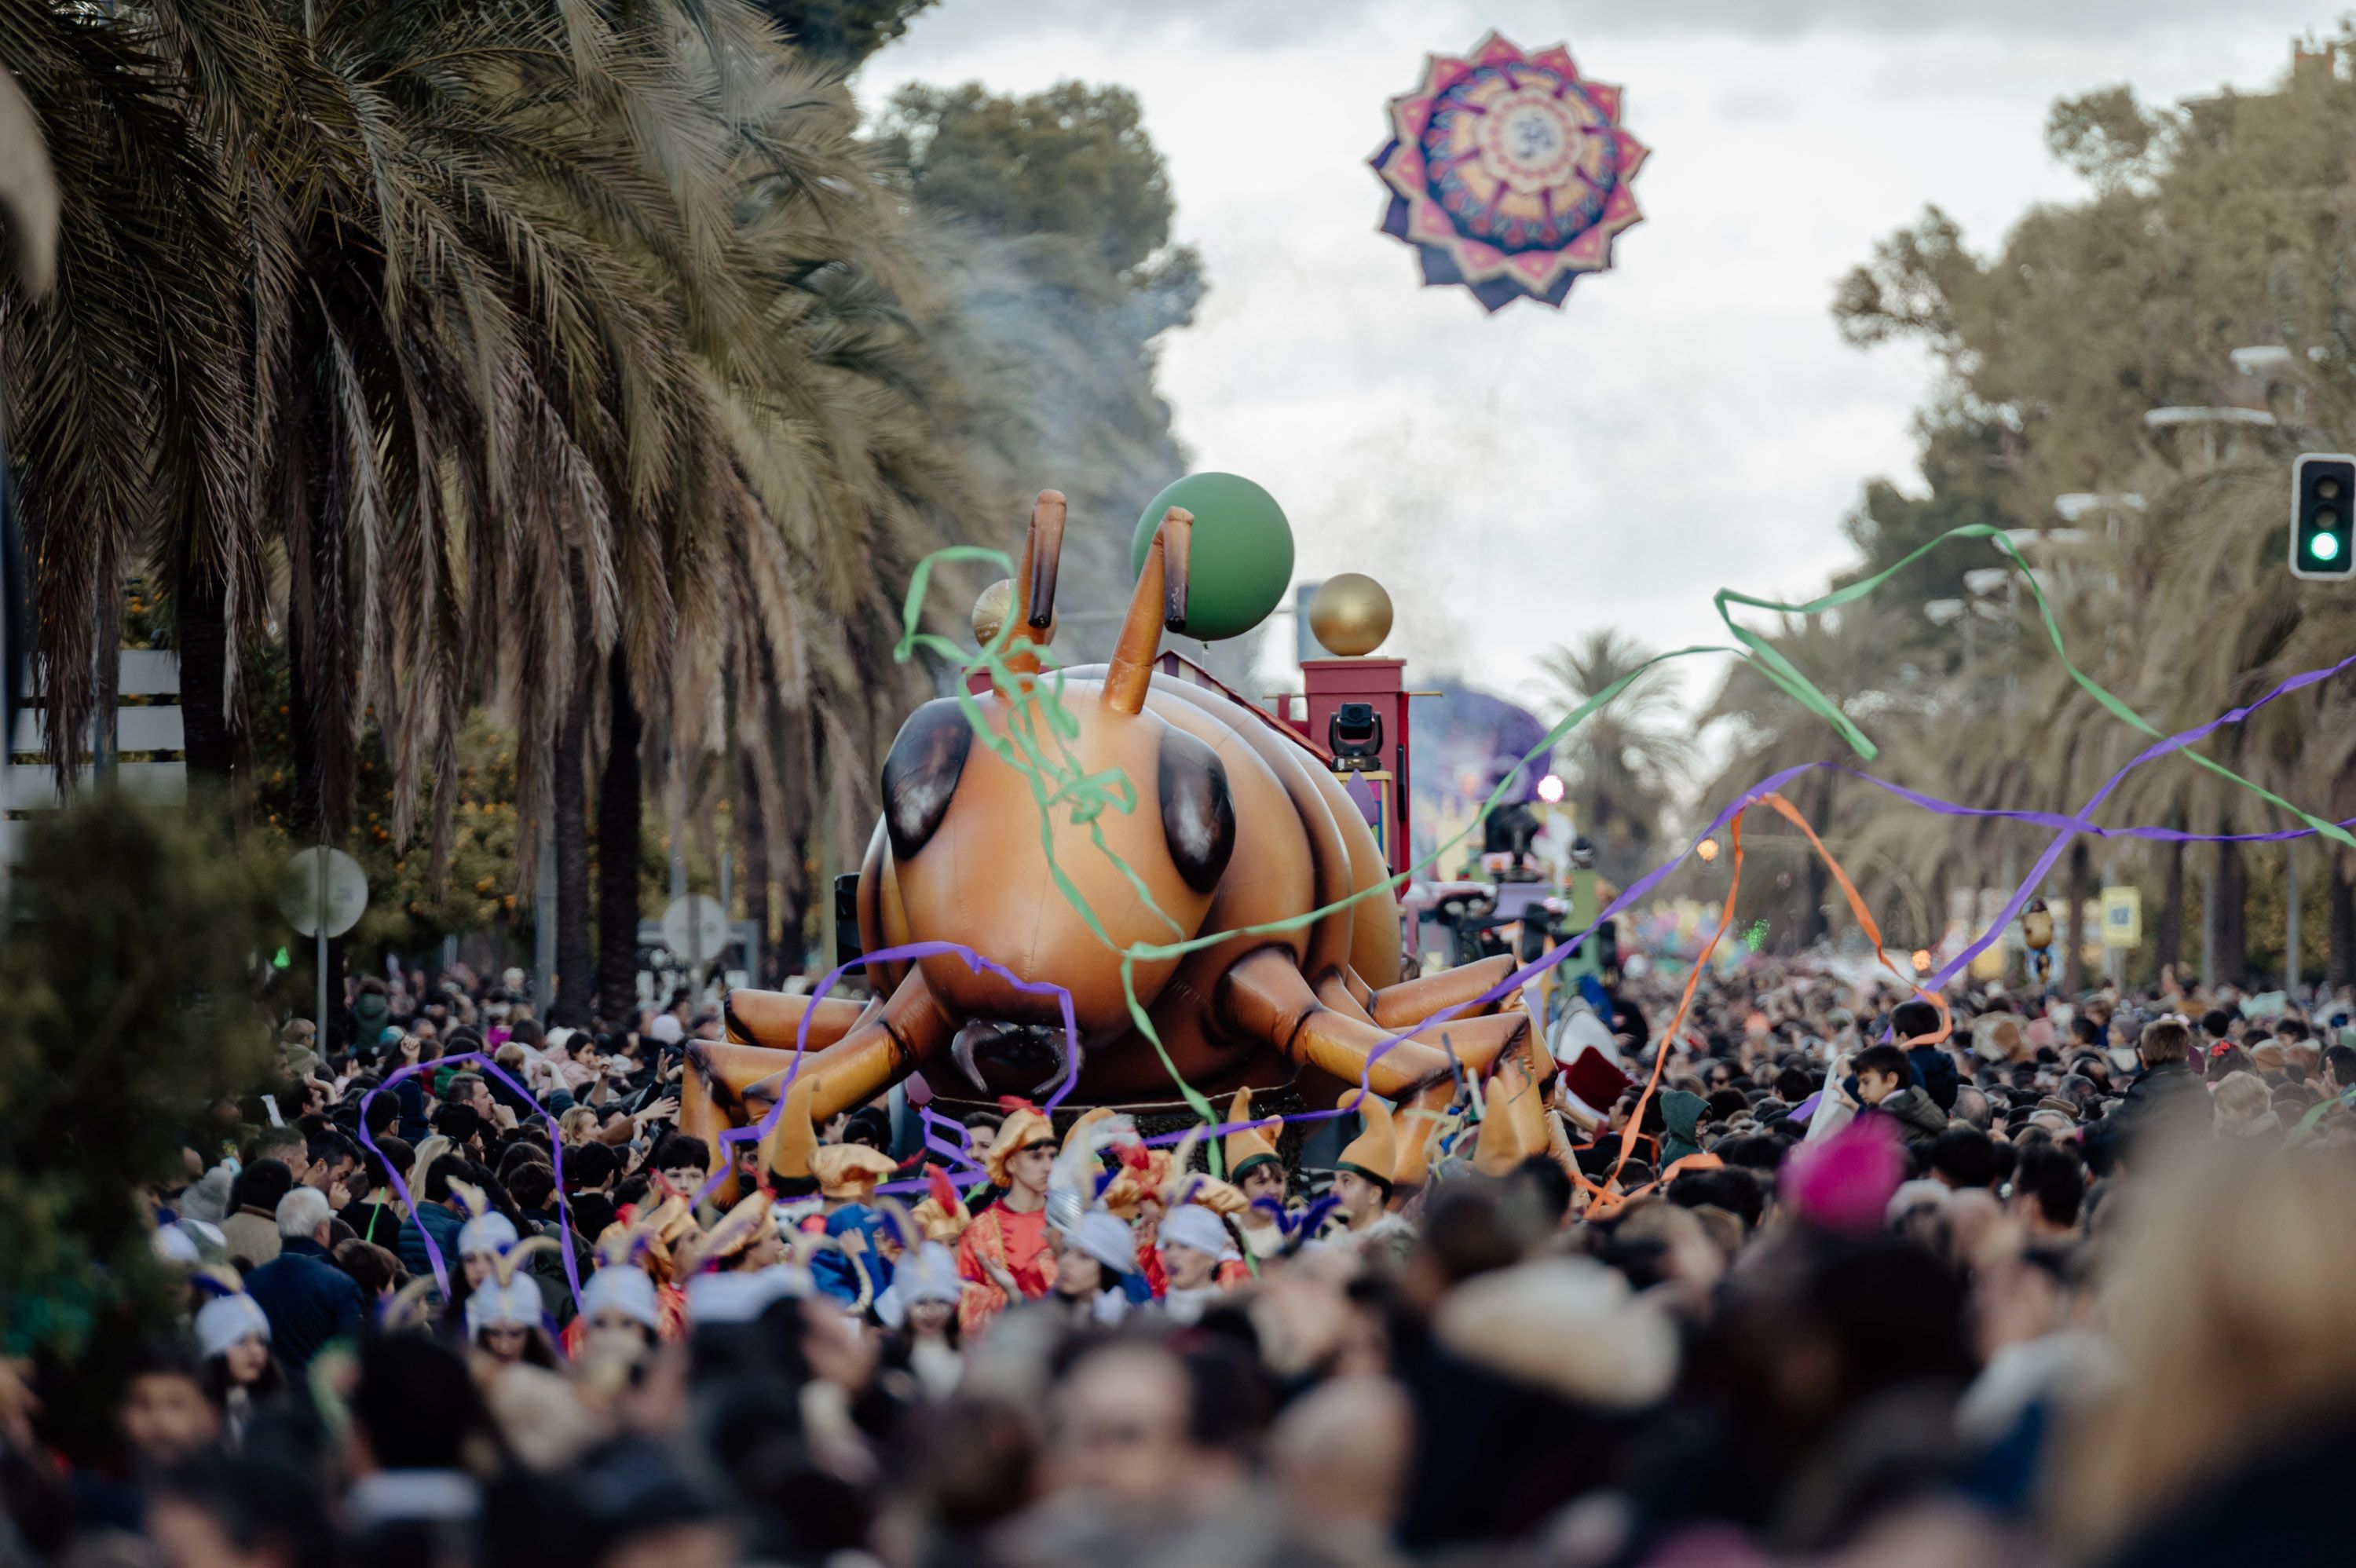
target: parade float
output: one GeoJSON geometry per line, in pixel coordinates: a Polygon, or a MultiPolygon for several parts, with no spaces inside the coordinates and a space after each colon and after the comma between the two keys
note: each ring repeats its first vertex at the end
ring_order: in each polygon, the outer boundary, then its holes
{"type": "Polygon", "coordinates": [[[1228,475],[1196,475],[1166,491],[1141,532],[1138,581],[1108,665],[1056,668],[1052,653],[1065,502],[1052,491],[1038,499],[1015,574],[975,606],[975,631],[985,650],[958,690],[923,705],[905,721],[881,770],[882,809],[856,880],[857,964],[869,997],[734,990],[727,1003],[728,1040],[697,1048],[681,1125],[710,1138],[764,1119],[794,1078],[815,1077],[807,1113],[820,1122],[919,1075],[923,1095],[954,1109],[1023,1095],[1059,1104],[1171,1112],[1240,1090],[1288,1092],[1313,1108],[1346,1104],[1361,1087],[1411,1109],[1446,1106],[1467,1074],[1535,1050],[1510,952],[1429,971],[1410,960],[1415,922],[1398,896],[1409,875],[1412,755],[1403,660],[1373,656],[1389,630],[1390,603],[1377,583],[1352,573],[1326,584],[1309,613],[1331,656],[1303,663],[1304,691],[1259,707],[1162,643],[1164,633],[1231,636],[1258,624],[1287,586],[1292,552],[1281,513],[1258,486],[1228,475]]]}

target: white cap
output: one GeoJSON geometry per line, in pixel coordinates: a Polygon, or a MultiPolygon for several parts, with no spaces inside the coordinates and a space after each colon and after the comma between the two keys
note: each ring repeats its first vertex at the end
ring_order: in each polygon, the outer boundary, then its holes
{"type": "Polygon", "coordinates": [[[469,1220],[459,1231],[456,1253],[462,1258],[480,1253],[503,1254],[517,1243],[519,1236],[514,1223],[500,1212],[490,1211],[469,1220]]]}
{"type": "Polygon", "coordinates": [[[258,1335],[267,1342],[272,1337],[270,1324],[261,1307],[248,1295],[241,1293],[218,1296],[205,1305],[195,1317],[195,1331],[202,1355],[208,1359],[221,1355],[251,1336],[258,1335]]]}
{"type": "Polygon", "coordinates": [[[1098,1209],[1085,1214],[1072,1233],[1069,1243],[1119,1275],[1133,1273],[1137,1267],[1135,1238],[1128,1223],[1107,1211],[1098,1209]]]}
{"type": "Polygon", "coordinates": [[[1159,1239],[1163,1245],[1177,1244],[1199,1251],[1215,1260],[1233,1249],[1232,1239],[1217,1216],[1199,1204],[1187,1203],[1174,1208],[1162,1219],[1159,1231],[1159,1239]]]}
{"type": "Polygon", "coordinates": [[[653,1331],[660,1328],[656,1288],[648,1275],[635,1266],[616,1264],[605,1267],[593,1274],[583,1288],[582,1317],[593,1317],[603,1309],[621,1313],[653,1331]]]}
{"type": "Polygon", "coordinates": [[[503,1286],[494,1278],[468,1296],[466,1308],[466,1327],[470,1337],[494,1326],[528,1327],[541,1324],[545,1311],[541,1292],[530,1277],[519,1273],[503,1286]]]}
{"type": "Polygon", "coordinates": [[[681,1040],[683,1032],[682,1026],[675,1015],[666,1012],[658,1015],[649,1026],[648,1034],[657,1041],[663,1044],[677,1044],[681,1040]]]}
{"type": "Polygon", "coordinates": [[[192,1267],[200,1263],[201,1255],[194,1239],[177,1224],[161,1226],[154,1234],[153,1244],[157,1259],[168,1264],[192,1267]]]}

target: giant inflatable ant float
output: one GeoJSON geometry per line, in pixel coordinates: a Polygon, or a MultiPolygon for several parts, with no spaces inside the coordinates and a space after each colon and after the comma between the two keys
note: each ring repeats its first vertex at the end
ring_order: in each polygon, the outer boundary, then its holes
{"type": "MultiPolygon", "coordinates": [[[[1184,630],[1192,515],[1173,507],[1161,521],[1108,664],[1063,671],[1060,700],[1076,724],[1067,752],[1089,774],[1119,770],[1137,791],[1133,811],[1103,811],[1093,826],[1151,893],[1151,905],[1066,811],[1051,823],[1055,859],[1119,947],[1237,933],[1181,957],[1135,965],[1135,990],[1177,1071],[1206,1094],[1293,1084],[1312,1104],[1333,1105],[1365,1080],[1383,1097],[1436,1109],[1454,1096],[1457,1065],[1474,1074],[1529,1040],[1517,993],[1425,1029],[1377,1055],[1383,1041],[1445,1008],[1471,1003],[1512,970],[1510,956],[1403,980],[1400,910],[1387,887],[1294,930],[1253,935],[1239,929],[1298,917],[1387,881],[1383,857],[1360,812],[1320,761],[1260,712],[1213,688],[1155,671],[1162,630],[1184,630]]],[[[1054,880],[1031,780],[981,744],[953,698],[921,706],[901,728],[882,772],[883,809],[858,878],[858,928],[864,952],[924,941],[952,941],[1070,994],[1083,1048],[1071,1103],[1141,1109],[1175,1104],[1170,1072],[1130,1017],[1119,953],[1092,932],[1054,880]]],[[[820,1124],[920,1070],[945,1098],[959,1082],[979,1100],[1042,1091],[1071,1071],[1057,1001],[944,955],[868,965],[876,999],[865,1002],[738,989],[728,999],[729,1042],[697,1045],[682,1097],[681,1128],[706,1137],[760,1118],[793,1061],[797,1032],[809,1010],[809,1114],[820,1124]]],[[[1001,735],[1040,674],[1038,650],[1051,641],[1066,500],[1051,490],[1038,498],[1013,588],[1005,666],[1012,686],[978,696],[986,723],[1001,735]]]]}

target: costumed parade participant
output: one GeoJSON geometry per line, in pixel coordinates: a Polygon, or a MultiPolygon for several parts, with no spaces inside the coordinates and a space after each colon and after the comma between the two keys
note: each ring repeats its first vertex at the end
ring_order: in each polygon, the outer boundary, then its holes
{"type": "Polygon", "coordinates": [[[576,1360],[584,1356],[617,1356],[635,1363],[661,1342],[663,1322],[653,1281],[644,1271],[628,1263],[618,1263],[599,1268],[584,1281],[580,1312],[564,1334],[567,1355],[576,1360]]]}
{"type": "MultiPolygon", "coordinates": [[[[1235,1218],[1244,1246],[1251,1256],[1269,1257],[1281,1250],[1285,1238],[1280,1217],[1290,1210],[1286,1170],[1272,1138],[1282,1127],[1281,1118],[1269,1117],[1254,1125],[1239,1126],[1226,1136],[1223,1150],[1227,1179],[1241,1192],[1248,1207],[1235,1218]]],[[[1225,1119],[1230,1124],[1251,1122],[1250,1090],[1238,1090],[1230,1104],[1225,1119]]]]}
{"type": "Polygon", "coordinates": [[[1173,1320],[1188,1325],[1199,1318],[1205,1307],[1222,1295],[1229,1282],[1219,1278],[1225,1260],[1232,1260],[1241,1267],[1235,1245],[1219,1216],[1197,1202],[1185,1202],[1173,1207],[1162,1219],[1159,1240],[1169,1282],[1161,1303],[1173,1320]]]}
{"type": "Polygon", "coordinates": [[[542,1243],[523,1243],[498,1259],[489,1277],[468,1295],[463,1312],[468,1344],[490,1361],[504,1366],[528,1361],[543,1369],[557,1366],[556,1349],[548,1339],[542,1297],[537,1285],[520,1271],[527,1247],[542,1243]]]}
{"type": "Polygon", "coordinates": [[[1339,1201],[1333,1223],[1342,1232],[1363,1239],[1382,1221],[1393,1195],[1398,1158],[1391,1109],[1379,1098],[1362,1094],[1355,1107],[1364,1122],[1359,1135],[1338,1155],[1329,1191],[1339,1201]]]}
{"type": "Polygon", "coordinates": [[[958,1303],[959,1320],[967,1337],[976,1337],[1013,1302],[1044,1298],[1055,1278],[1056,1260],[1048,1244],[1047,1186],[1057,1151],[1050,1121],[1036,1108],[1024,1103],[1012,1108],[1001,1126],[984,1165],[991,1181],[1001,1189],[1001,1197],[971,1219],[957,1243],[958,1275],[976,1286],[958,1303]]]}
{"type": "Polygon", "coordinates": [[[883,1243],[884,1218],[871,1203],[877,1185],[896,1171],[894,1161],[863,1144],[836,1144],[820,1147],[809,1157],[822,1200],[823,1234],[834,1240],[837,1246],[812,1258],[812,1280],[819,1292],[846,1304],[863,1306],[891,1284],[893,1266],[883,1243]]]}
{"type": "Polygon", "coordinates": [[[1109,1326],[1122,1321],[1134,1307],[1124,1283],[1138,1273],[1136,1239],[1130,1226],[1101,1208],[1086,1213],[1064,1242],[1053,1286],[1054,1305],[1064,1320],[1073,1325],[1109,1326]]]}

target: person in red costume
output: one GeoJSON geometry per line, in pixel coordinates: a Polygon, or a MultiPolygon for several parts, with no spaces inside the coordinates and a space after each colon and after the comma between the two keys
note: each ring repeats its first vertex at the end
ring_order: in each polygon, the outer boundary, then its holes
{"type": "Polygon", "coordinates": [[[966,1292],[958,1307],[961,1332],[970,1340],[1015,1299],[1038,1300],[1048,1293],[1055,1276],[1055,1259],[1048,1245],[1045,1208],[1049,1178],[1056,1150],[1049,1118],[1033,1107],[1023,1104],[1003,1123],[984,1163],[992,1183],[1004,1190],[1001,1197],[974,1218],[958,1240],[958,1274],[976,1287],[966,1292]]]}

